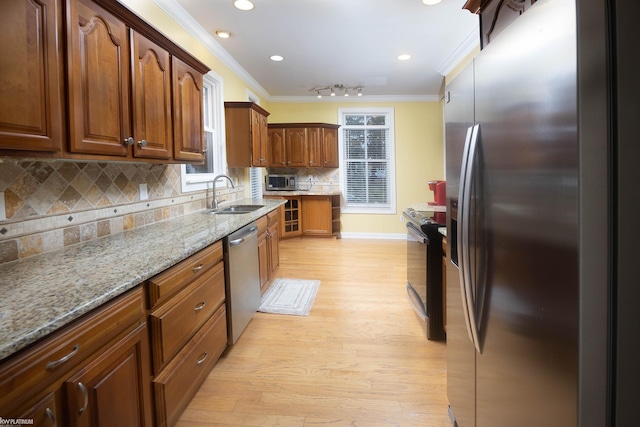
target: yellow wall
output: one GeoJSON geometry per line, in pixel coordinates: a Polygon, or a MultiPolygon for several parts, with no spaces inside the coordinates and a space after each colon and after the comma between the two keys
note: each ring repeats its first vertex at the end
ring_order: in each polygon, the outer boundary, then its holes
{"type": "MultiPolygon", "coordinates": [[[[441,102],[329,103],[325,102],[291,103],[269,102],[261,99],[261,106],[271,113],[268,122],[320,122],[337,123],[339,107],[393,107],[395,111],[395,125],[397,192],[397,215],[368,215],[346,214],[342,216],[342,228],[343,232],[364,233],[405,233],[404,226],[400,220],[402,211],[410,204],[432,200],[432,195],[427,186],[427,181],[444,178],[443,116],[441,102]]],[[[162,10],[152,2],[147,0],[120,0],[127,6],[212,69],[224,79],[224,99],[228,101],[246,101],[247,89],[254,90],[162,10]]]]}
{"type": "Polygon", "coordinates": [[[342,231],[353,233],[405,233],[405,228],[401,220],[401,213],[409,205],[433,200],[432,193],[428,190],[427,181],[435,179],[443,179],[444,173],[443,120],[441,102],[395,102],[373,103],[360,102],[354,103],[331,103],[319,101],[307,103],[268,103],[268,109],[270,113],[269,122],[319,122],[338,123],[338,108],[365,107],[394,107],[395,125],[396,190],[397,211],[395,215],[343,214],[341,220],[342,231]]]}

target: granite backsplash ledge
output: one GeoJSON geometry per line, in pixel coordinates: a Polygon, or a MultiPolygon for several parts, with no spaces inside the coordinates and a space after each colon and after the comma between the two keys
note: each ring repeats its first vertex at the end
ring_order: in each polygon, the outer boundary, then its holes
{"type": "MultiPolygon", "coordinates": [[[[52,161],[18,161],[0,158],[0,196],[4,196],[5,211],[7,219],[0,221],[0,264],[22,259],[188,214],[205,208],[205,192],[181,193],[181,165],[140,164],[52,161]],[[141,200],[139,189],[141,183],[147,183],[148,200],[141,200]]],[[[240,185],[233,189],[218,190],[219,194],[227,201],[244,197],[244,186],[240,185]]]]}

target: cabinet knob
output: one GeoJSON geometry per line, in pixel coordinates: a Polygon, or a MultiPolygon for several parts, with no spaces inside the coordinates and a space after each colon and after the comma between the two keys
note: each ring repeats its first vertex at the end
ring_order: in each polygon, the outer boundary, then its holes
{"type": "Polygon", "coordinates": [[[203,148],[202,153],[202,154],[206,154],[208,150],[208,149],[207,147],[203,148]]]}
{"type": "Polygon", "coordinates": [[[123,143],[125,145],[133,145],[134,143],[134,139],[131,137],[129,137],[125,139],[124,138],[123,143]]]}
{"type": "Polygon", "coordinates": [[[148,143],[147,142],[145,139],[140,140],[142,141],[138,141],[138,146],[141,147],[146,147],[148,143]]]}

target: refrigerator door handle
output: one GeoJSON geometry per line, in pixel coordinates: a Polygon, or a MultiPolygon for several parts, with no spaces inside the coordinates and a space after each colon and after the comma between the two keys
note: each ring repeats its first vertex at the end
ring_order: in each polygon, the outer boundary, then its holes
{"type": "Polygon", "coordinates": [[[462,221],[464,224],[463,233],[464,249],[464,256],[463,260],[465,275],[465,286],[469,324],[472,337],[472,341],[478,353],[482,353],[479,340],[479,335],[476,311],[476,304],[473,285],[473,276],[471,272],[471,263],[470,232],[469,227],[471,220],[470,210],[472,190],[472,185],[478,142],[480,131],[480,125],[476,124],[473,129],[469,145],[468,160],[467,168],[465,178],[465,198],[463,202],[465,206],[463,213],[462,221]]]}
{"type": "Polygon", "coordinates": [[[458,205],[457,238],[457,242],[458,262],[459,266],[458,270],[462,301],[462,308],[466,326],[470,341],[474,343],[469,316],[467,293],[467,281],[466,256],[469,251],[465,249],[468,244],[468,238],[463,237],[467,228],[467,224],[465,221],[465,213],[467,206],[465,202],[467,193],[465,185],[468,167],[469,148],[474,127],[470,126],[467,130],[463,151],[459,184],[458,205]]]}

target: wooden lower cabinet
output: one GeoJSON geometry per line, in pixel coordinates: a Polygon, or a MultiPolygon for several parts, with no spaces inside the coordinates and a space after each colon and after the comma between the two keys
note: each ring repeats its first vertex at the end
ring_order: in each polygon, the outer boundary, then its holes
{"type": "Polygon", "coordinates": [[[170,426],[174,425],[187,405],[215,364],[227,345],[226,301],[222,241],[218,241],[181,262],[148,280],[147,285],[151,305],[149,319],[154,377],[152,381],[154,394],[155,420],[157,426],[170,426]]]}
{"type": "Polygon", "coordinates": [[[227,341],[226,310],[223,304],[216,312],[172,360],[153,381],[156,411],[156,426],[171,426],[175,424],[183,411],[211,370],[226,347],[227,341]]]}
{"type": "Polygon", "coordinates": [[[302,199],[302,235],[332,235],[332,204],[330,196],[304,196],[302,199]]]}
{"type": "Polygon", "coordinates": [[[0,413],[3,418],[28,418],[34,420],[34,425],[56,425],[61,426],[108,425],[153,426],[150,381],[151,377],[148,336],[144,314],[144,301],[142,289],[138,287],[86,315],[40,342],[0,363],[0,413]]]}
{"type": "Polygon", "coordinates": [[[279,208],[262,217],[257,222],[258,230],[258,247],[261,294],[264,294],[271,284],[279,267],[279,249],[281,208],[279,208]]]}
{"type": "Polygon", "coordinates": [[[133,331],[112,346],[107,347],[106,351],[78,371],[64,383],[68,420],[69,426],[151,426],[150,383],[150,367],[147,324],[141,324],[133,331]]]}

